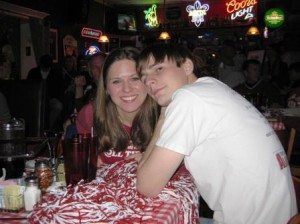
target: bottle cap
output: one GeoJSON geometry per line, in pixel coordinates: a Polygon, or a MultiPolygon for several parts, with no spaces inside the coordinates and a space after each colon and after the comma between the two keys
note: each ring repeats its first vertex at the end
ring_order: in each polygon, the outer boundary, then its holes
{"type": "Polygon", "coordinates": [[[30,175],[29,177],[25,178],[25,181],[27,185],[36,185],[38,182],[38,178],[36,176],[30,175]]]}

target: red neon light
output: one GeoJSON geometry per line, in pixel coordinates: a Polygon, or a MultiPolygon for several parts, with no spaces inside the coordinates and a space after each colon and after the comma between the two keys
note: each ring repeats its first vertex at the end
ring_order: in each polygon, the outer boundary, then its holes
{"type": "Polygon", "coordinates": [[[257,4],[257,0],[244,0],[240,2],[237,2],[237,0],[232,0],[228,3],[226,3],[227,8],[226,9],[228,13],[232,13],[241,9],[243,9],[250,6],[257,4]]]}
{"type": "Polygon", "coordinates": [[[85,27],[83,28],[82,28],[81,32],[81,36],[84,37],[96,39],[100,39],[98,38],[102,35],[102,31],[100,30],[98,30],[90,28],[85,27]]]}

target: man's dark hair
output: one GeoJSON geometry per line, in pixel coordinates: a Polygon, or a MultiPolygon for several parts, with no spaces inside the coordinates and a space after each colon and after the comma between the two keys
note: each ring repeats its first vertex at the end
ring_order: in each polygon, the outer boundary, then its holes
{"type": "Polygon", "coordinates": [[[163,62],[167,57],[167,59],[175,62],[178,67],[185,62],[185,61],[188,57],[194,64],[194,68],[193,72],[197,78],[202,77],[201,72],[201,65],[199,59],[194,55],[193,55],[191,51],[183,46],[177,44],[163,43],[156,43],[149,46],[142,51],[139,58],[137,65],[137,70],[140,74],[141,73],[143,65],[148,61],[150,56],[154,56],[153,57],[156,63],[163,62]]]}
{"type": "Polygon", "coordinates": [[[250,60],[246,60],[243,64],[242,67],[243,71],[244,71],[248,70],[249,66],[249,65],[253,64],[254,65],[259,65],[260,67],[260,62],[258,60],[254,59],[248,59],[250,60]]]}
{"type": "Polygon", "coordinates": [[[44,55],[40,57],[40,67],[46,68],[50,68],[52,66],[53,62],[52,57],[49,55],[44,55]]]}

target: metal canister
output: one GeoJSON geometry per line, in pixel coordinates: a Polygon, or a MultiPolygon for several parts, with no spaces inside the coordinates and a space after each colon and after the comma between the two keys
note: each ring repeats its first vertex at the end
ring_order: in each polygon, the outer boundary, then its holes
{"type": "Polygon", "coordinates": [[[53,183],[53,173],[52,169],[50,165],[50,161],[46,159],[37,159],[35,163],[35,174],[38,179],[39,185],[40,190],[41,188],[42,193],[44,193],[46,192],[48,187],[53,183]]]}
{"type": "Polygon", "coordinates": [[[5,168],[7,172],[6,179],[14,178],[18,178],[22,176],[24,171],[25,163],[24,158],[16,157],[19,155],[24,155],[26,150],[25,143],[24,138],[25,140],[25,122],[23,119],[19,119],[14,118],[9,121],[10,122],[0,123],[0,158],[1,156],[0,163],[0,168],[5,168]]]}

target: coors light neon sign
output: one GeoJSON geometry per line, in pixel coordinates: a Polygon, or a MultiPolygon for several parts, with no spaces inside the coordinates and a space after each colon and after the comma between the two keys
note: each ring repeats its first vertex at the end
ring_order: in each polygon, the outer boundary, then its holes
{"type": "Polygon", "coordinates": [[[231,1],[226,3],[226,9],[229,14],[230,14],[231,20],[234,20],[238,18],[242,18],[245,20],[247,20],[254,17],[253,9],[256,4],[257,4],[257,0],[244,0],[240,1],[236,0],[231,0],[231,1]]]}

